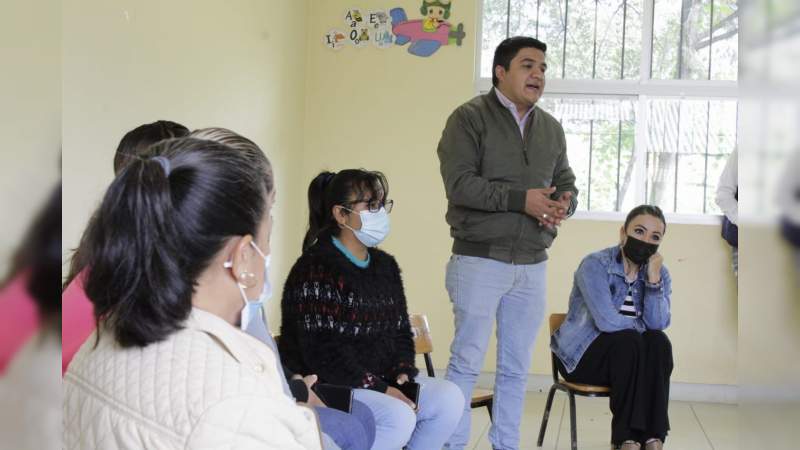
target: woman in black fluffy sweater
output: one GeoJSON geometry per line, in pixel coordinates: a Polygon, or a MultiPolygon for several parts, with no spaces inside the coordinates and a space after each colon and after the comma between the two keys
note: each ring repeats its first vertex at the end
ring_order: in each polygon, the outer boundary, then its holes
{"type": "Polygon", "coordinates": [[[396,449],[405,447],[411,450],[441,448],[454,429],[461,416],[465,399],[457,386],[445,380],[420,376],[414,364],[415,354],[400,270],[392,255],[375,248],[389,233],[389,215],[394,202],[387,200],[388,185],[382,173],[360,170],[344,170],[338,173],[323,172],[312,181],[308,191],[310,213],[309,228],[303,243],[304,251],[291,270],[283,291],[280,353],[286,366],[293,371],[302,374],[317,374],[321,382],[354,387],[354,398],[368,405],[376,418],[376,437],[372,449],[396,449]],[[418,406],[397,388],[408,382],[421,384],[418,406]]]}

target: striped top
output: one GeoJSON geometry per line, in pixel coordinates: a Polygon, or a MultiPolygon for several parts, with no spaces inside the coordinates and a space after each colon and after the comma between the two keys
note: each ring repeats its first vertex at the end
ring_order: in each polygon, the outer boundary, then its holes
{"type": "Polygon", "coordinates": [[[619,313],[627,317],[636,318],[638,315],[633,299],[633,287],[635,280],[632,282],[628,282],[626,280],[628,288],[626,296],[623,303],[620,308],[619,313]]]}

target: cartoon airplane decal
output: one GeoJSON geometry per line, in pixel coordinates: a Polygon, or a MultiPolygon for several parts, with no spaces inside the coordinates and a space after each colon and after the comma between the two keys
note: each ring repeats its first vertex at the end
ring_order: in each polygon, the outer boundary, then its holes
{"type": "Polygon", "coordinates": [[[395,44],[404,45],[410,42],[408,52],[416,56],[427,57],[436,52],[441,46],[451,44],[461,46],[465,36],[463,24],[459,23],[454,29],[447,20],[450,16],[451,0],[437,0],[431,1],[423,0],[420,11],[424,18],[416,20],[409,20],[404,9],[398,7],[389,11],[392,19],[392,31],[395,36],[395,44]]]}

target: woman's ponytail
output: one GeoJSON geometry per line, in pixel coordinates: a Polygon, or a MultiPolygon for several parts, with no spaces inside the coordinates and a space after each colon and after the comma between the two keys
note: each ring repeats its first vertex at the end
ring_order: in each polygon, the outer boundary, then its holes
{"type": "Polygon", "coordinates": [[[268,198],[272,177],[268,161],[255,144],[251,153],[260,155],[260,163],[250,153],[216,142],[188,137],[162,141],[148,150],[149,157],[140,157],[126,166],[109,187],[85,234],[87,276],[84,285],[85,292],[94,305],[99,332],[109,330],[121,346],[142,346],[162,340],[182,327],[191,312],[193,289],[204,272],[232,237],[250,235],[258,238],[259,226],[268,214],[268,198]]]}
{"type": "Polygon", "coordinates": [[[330,208],[326,207],[326,189],[336,174],[332,172],[323,171],[314,178],[311,182],[308,189],[309,223],[307,231],[303,241],[303,252],[315,243],[323,232],[329,229],[331,224],[332,216],[330,208]]]}
{"type": "Polygon", "coordinates": [[[133,161],[111,184],[90,226],[87,237],[90,247],[88,264],[90,268],[84,289],[94,305],[95,316],[98,323],[102,319],[122,346],[143,346],[153,341],[161,340],[177,329],[177,323],[189,317],[192,286],[181,274],[180,250],[175,245],[179,241],[174,219],[170,183],[170,162],[165,156],[133,161]]]}

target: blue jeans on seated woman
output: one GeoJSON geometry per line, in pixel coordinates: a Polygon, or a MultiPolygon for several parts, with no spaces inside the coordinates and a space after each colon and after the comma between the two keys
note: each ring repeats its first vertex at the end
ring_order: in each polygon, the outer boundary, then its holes
{"type": "Polygon", "coordinates": [[[318,416],[321,430],[323,434],[323,450],[370,450],[375,440],[376,428],[373,413],[364,403],[353,400],[351,413],[349,414],[332,408],[316,407],[314,409],[318,416]]]}
{"type": "Polygon", "coordinates": [[[459,388],[453,383],[443,379],[419,376],[414,380],[421,385],[418,409],[416,413],[403,402],[383,393],[364,389],[354,389],[354,398],[363,403],[373,412],[376,425],[376,435],[372,450],[397,450],[405,447],[409,450],[427,450],[440,449],[452,434],[462,415],[464,402],[464,397],[459,388]]]}

